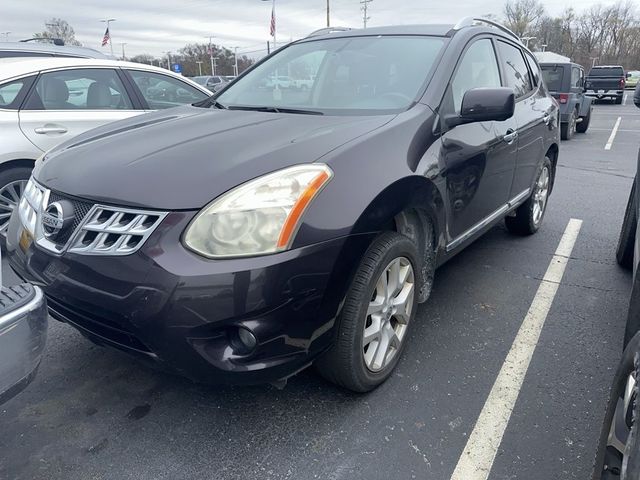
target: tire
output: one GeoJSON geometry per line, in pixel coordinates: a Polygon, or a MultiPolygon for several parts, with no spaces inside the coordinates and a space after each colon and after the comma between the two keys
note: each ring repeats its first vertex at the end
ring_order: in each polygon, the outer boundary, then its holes
{"type": "Polygon", "coordinates": [[[561,140],[571,140],[575,133],[576,129],[576,113],[574,109],[568,122],[561,124],[561,140]]]}
{"type": "Polygon", "coordinates": [[[417,306],[418,294],[415,283],[419,276],[420,266],[418,250],[414,242],[407,237],[395,232],[384,232],[376,238],[365,253],[347,293],[343,308],[338,320],[336,339],[332,347],[315,362],[316,370],[326,379],[340,386],[355,392],[368,392],[380,385],[391,375],[402,353],[417,306]],[[385,309],[394,304],[379,294],[385,290],[379,282],[383,279],[387,281],[389,269],[395,262],[399,262],[398,279],[405,273],[407,281],[397,294],[387,297],[393,299],[406,298],[406,316],[397,315],[395,310],[383,310],[381,306],[377,313],[369,315],[369,310],[374,303],[382,305],[385,309]],[[392,331],[399,339],[396,348],[391,347],[379,352],[379,347],[393,344],[384,340],[387,333],[392,331]],[[378,333],[378,339],[366,344],[364,338],[365,328],[378,333]],[[368,361],[367,356],[374,360],[380,357],[379,353],[383,354],[380,362],[368,361]],[[409,281],[413,277],[413,286],[409,281]],[[375,327],[376,320],[380,327],[375,327]]]}
{"type": "Polygon", "coordinates": [[[553,174],[550,159],[546,156],[537,177],[530,197],[520,206],[515,211],[515,215],[506,217],[505,224],[508,230],[513,234],[524,236],[536,233],[539,229],[542,223],[548,202],[548,198],[550,193],[553,179],[553,174]]]}
{"type": "Polygon", "coordinates": [[[592,106],[590,106],[587,115],[581,117],[582,121],[576,125],[576,132],[581,133],[586,133],[589,127],[592,111],[592,106]]]}
{"type": "Polygon", "coordinates": [[[6,237],[6,230],[8,225],[9,217],[4,215],[9,214],[19,201],[19,198],[26,183],[30,177],[32,168],[27,167],[11,167],[4,170],[0,171],[0,247],[4,248],[6,237]]]}
{"type": "MultiPolygon", "coordinates": [[[[632,338],[624,352],[620,363],[615,374],[600,434],[593,476],[593,480],[637,480],[640,469],[638,464],[640,460],[638,448],[638,401],[633,402],[632,408],[634,420],[631,425],[629,437],[626,442],[625,455],[630,454],[626,467],[622,466],[622,453],[608,445],[612,425],[619,403],[624,404],[624,394],[629,376],[633,374],[637,379],[637,364],[635,359],[640,349],[640,333],[632,338]]],[[[636,382],[635,393],[637,399],[637,391],[638,385],[636,382]]],[[[617,410],[619,415],[622,410],[617,410]]]]}
{"type": "Polygon", "coordinates": [[[634,180],[625,211],[622,225],[616,250],[616,259],[619,265],[628,270],[633,269],[634,251],[637,223],[636,194],[636,178],[634,180]]]}
{"type": "Polygon", "coordinates": [[[615,104],[620,105],[621,105],[623,101],[623,97],[622,95],[620,96],[615,97],[615,104]]]}

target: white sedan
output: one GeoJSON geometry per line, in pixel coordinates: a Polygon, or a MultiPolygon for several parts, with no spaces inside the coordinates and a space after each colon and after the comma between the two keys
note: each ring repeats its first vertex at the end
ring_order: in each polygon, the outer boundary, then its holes
{"type": "Polygon", "coordinates": [[[0,235],[4,235],[9,218],[29,177],[35,160],[44,152],[72,137],[106,123],[151,111],[202,101],[212,93],[201,85],[164,69],[143,64],[97,59],[51,58],[0,58],[0,235]]]}

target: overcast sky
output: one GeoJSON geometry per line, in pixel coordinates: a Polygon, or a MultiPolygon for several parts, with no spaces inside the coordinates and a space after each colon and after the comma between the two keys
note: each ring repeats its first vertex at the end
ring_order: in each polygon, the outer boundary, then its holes
{"type": "MultiPolygon", "coordinates": [[[[59,17],[68,21],[75,30],[77,39],[87,46],[101,49],[100,44],[105,28],[100,18],[116,18],[111,30],[114,52],[121,56],[121,42],[126,42],[126,56],[148,53],[158,56],[167,51],[176,51],[187,43],[206,42],[204,35],[215,35],[214,43],[231,48],[238,46],[241,53],[264,48],[269,37],[269,23],[271,11],[271,1],[249,0],[2,0],[2,12],[0,16],[0,33],[10,31],[9,40],[28,38],[34,33],[44,30],[44,22],[53,17],[59,17]]],[[[415,23],[454,23],[463,16],[479,16],[489,13],[501,15],[504,0],[374,0],[369,4],[370,26],[415,23]]],[[[326,24],[326,0],[276,0],[277,34],[278,44],[301,37],[326,24]]],[[[332,25],[358,27],[363,26],[359,0],[331,0],[332,13],[331,18],[332,25]]],[[[567,5],[581,11],[596,3],[611,4],[614,0],[566,0],[562,1],[542,0],[549,14],[558,15],[567,5]]],[[[104,46],[103,51],[108,52],[109,48],[104,46]]],[[[0,35],[1,42],[6,35],[0,35]]]]}

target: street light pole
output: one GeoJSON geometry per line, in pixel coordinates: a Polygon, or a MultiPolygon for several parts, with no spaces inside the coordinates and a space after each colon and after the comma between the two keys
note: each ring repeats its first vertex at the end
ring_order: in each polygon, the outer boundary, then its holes
{"type": "Polygon", "coordinates": [[[112,37],[110,27],[110,23],[115,21],[117,20],[112,18],[110,19],[105,19],[99,20],[103,23],[106,23],[107,27],[107,31],[109,32],[109,42],[111,54],[113,57],[113,50],[112,37]]]}
{"type": "Polygon", "coordinates": [[[127,43],[121,42],[122,50],[122,60],[125,61],[126,61],[125,50],[125,45],[127,45],[127,43]]]}
{"type": "Polygon", "coordinates": [[[235,59],[234,68],[234,73],[237,78],[238,74],[238,61],[237,52],[239,47],[235,46],[237,47],[234,47],[234,61],[235,59]]]}
{"type": "Polygon", "coordinates": [[[206,36],[204,37],[209,39],[209,52],[211,67],[212,76],[215,75],[215,71],[213,54],[212,39],[215,38],[213,35],[209,35],[211,36],[206,36]]]}
{"type": "Polygon", "coordinates": [[[198,63],[199,72],[199,76],[202,76],[202,63],[204,62],[200,61],[196,61],[197,65],[198,63]]]}
{"type": "Polygon", "coordinates": [[[220,57],[215,57],[211,60],[213,61],[212,66],[212,76],[215,76],[215,68],[217,65],[217,59],[220,57]]]}

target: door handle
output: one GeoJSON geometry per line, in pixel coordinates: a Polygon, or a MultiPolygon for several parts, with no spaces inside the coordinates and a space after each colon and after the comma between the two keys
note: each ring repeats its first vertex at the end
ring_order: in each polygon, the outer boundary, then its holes
{"type": "Polygon", "coordinates": [[[503,141],[509,144],[513,143],[518,137],[518,132],[514,130],[510,129],[509,129],[505,135],[503,137],[503,141]]]}
{"type": "Polygon", "coordinates": [[[63,134],[68,132],[67,128],[59,126],[60,127],[46,126],[42,126],[44,127],[39,127],[34,129],[35,133],[40,134],[47,134],[56,133],[63,134]]]}

